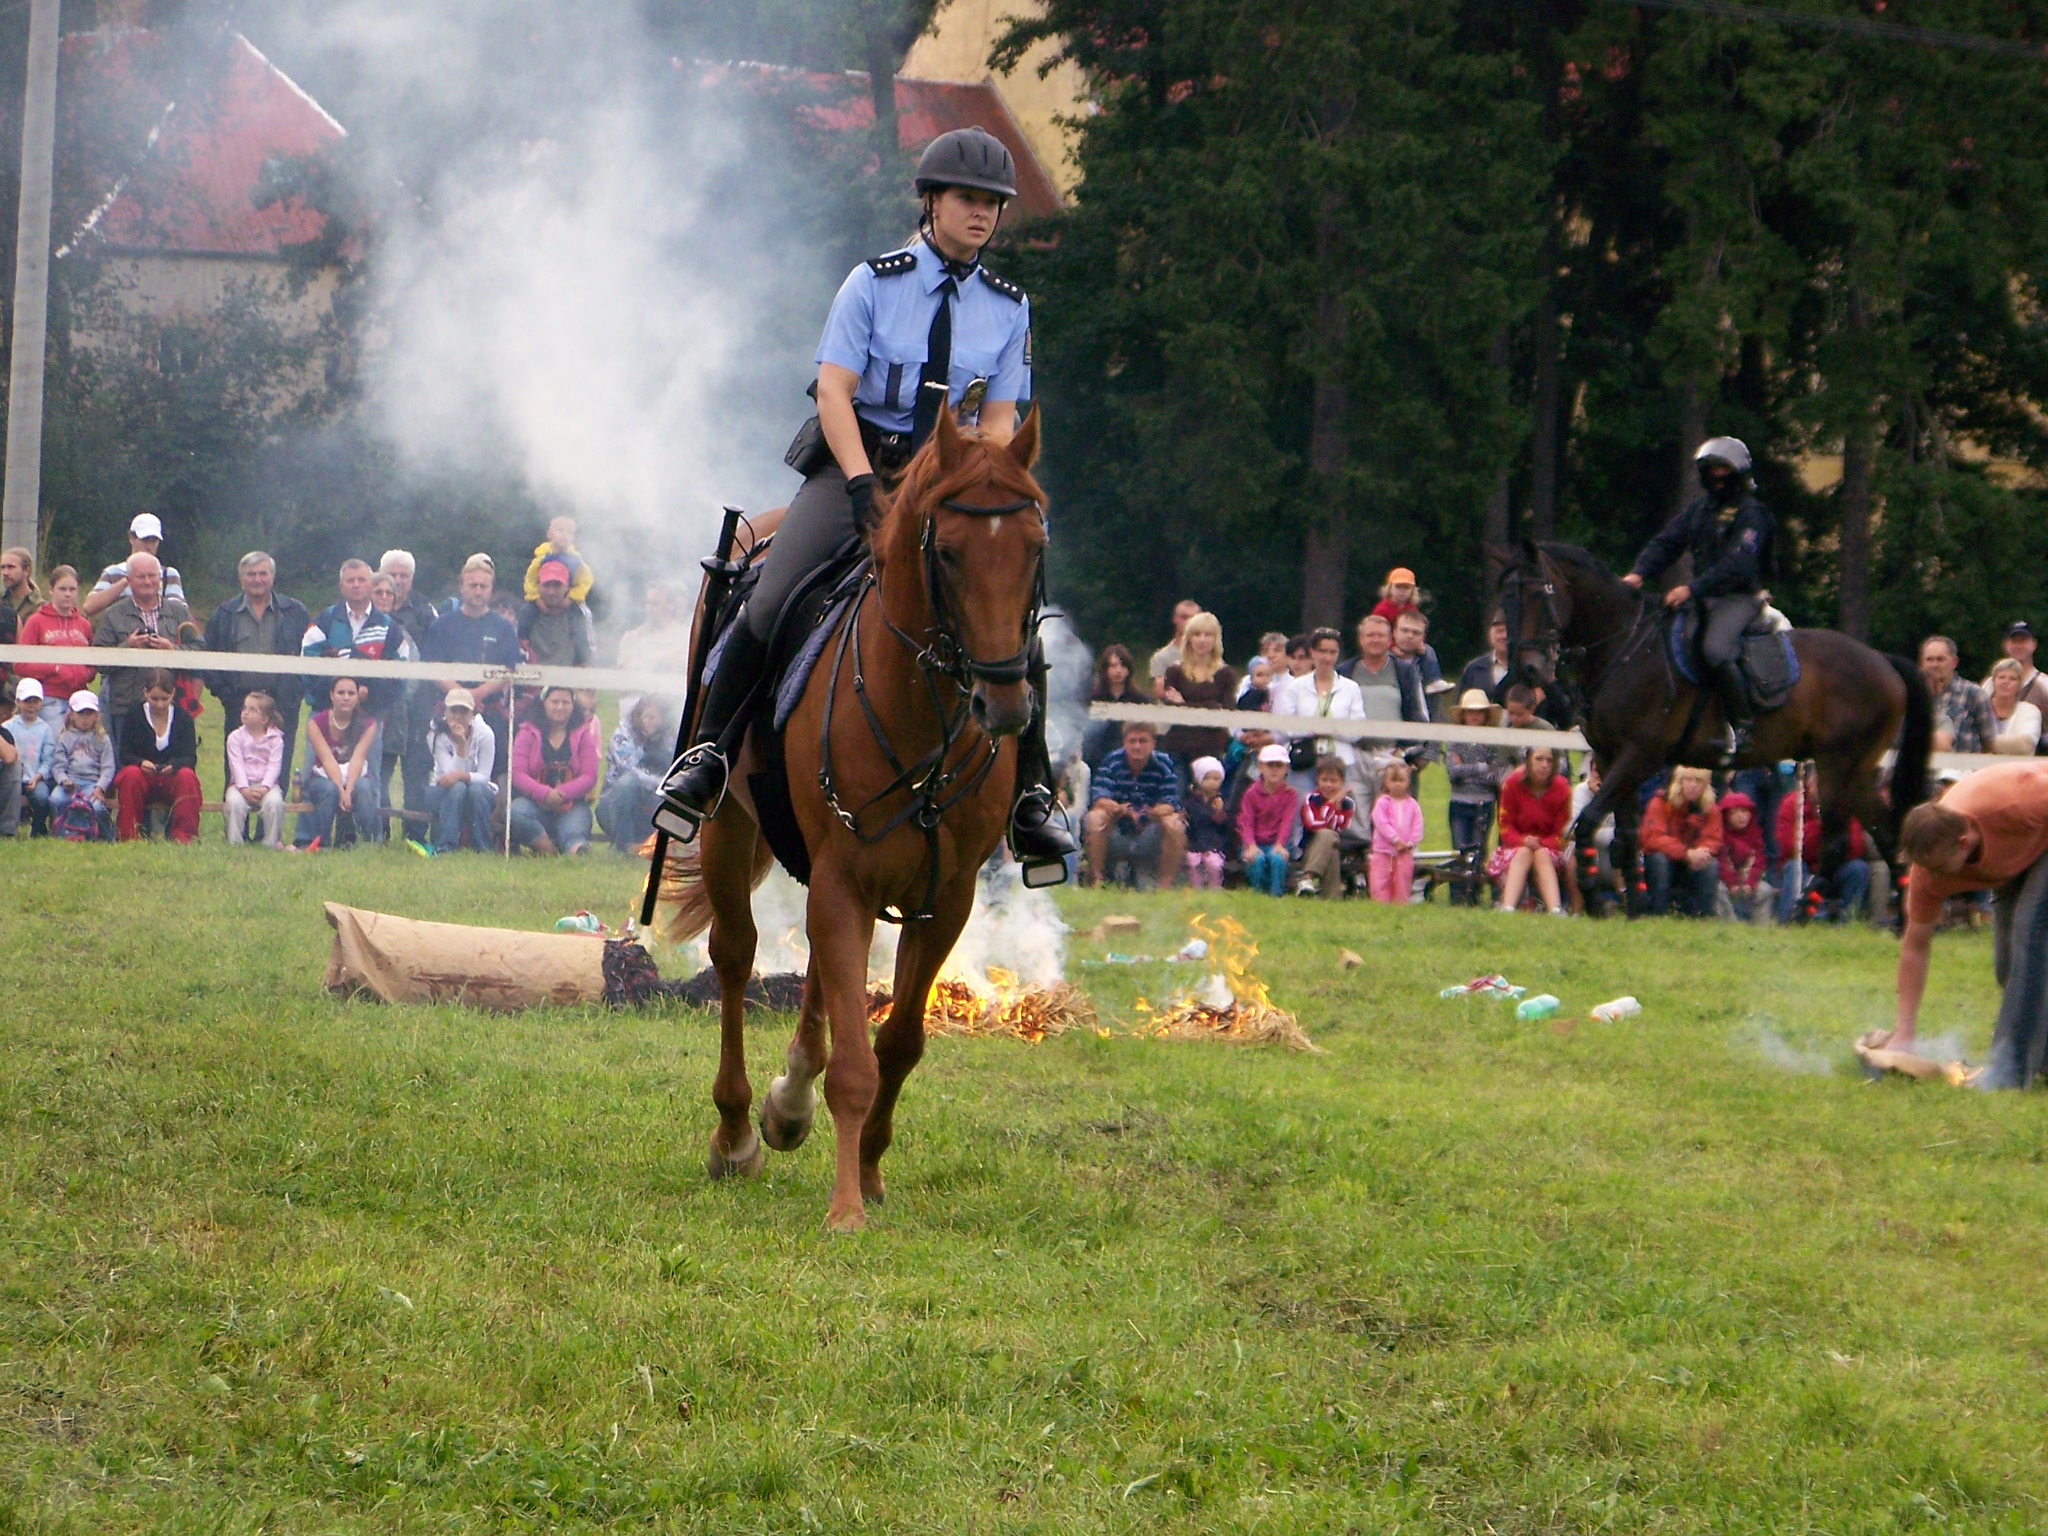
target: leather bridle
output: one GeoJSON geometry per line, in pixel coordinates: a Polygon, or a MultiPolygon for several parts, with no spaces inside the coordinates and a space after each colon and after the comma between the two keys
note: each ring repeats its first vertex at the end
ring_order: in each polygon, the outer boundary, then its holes
{"type": "MultiPolygon", "coordinates": [[[[1038,552],[1032,604],[1024,619],[1020,649],[1008,656],[988,661],[973,656],[959,636],[953,596],[940,563],[935,536],[937,516],[927,513],[920,535],[920,552],[927,597],[933,612],[932,639],[923,645],[884,616],[890,630],[916,653],[920,667],[950,678],[963,689],[970,689],[975,681],[1006,685],[1025,681],[1029,675],[1031,650],[1043,615],[1046,592],[1043,548],[1038,552]]],[[[976,518],[1000,517],[1029,510],[1043,511],[1042,504],[1033,498],[1022,497],[998,505],[981,505],[948,498],[939,503],[946,510],[976,518]]]]}
{"type": "Polygon", "coordinates": [[[1557,677],[1563,650],[1562,641],[1563,623],[1557,611],[1555,582],[1540,572],[1527,573],[1520,567],[1511,567],[1503,576],[1503,615],[1509,622],[1512,653],[1519,665],[1525,656],[1540,657],[1546,661],[1552,680],[1557,677]],[[1522,602],[1529,589],[1537,589],[1542,597],[1544,626],[1536,635],[1525,637],[1519,634],[1522,602]]]}

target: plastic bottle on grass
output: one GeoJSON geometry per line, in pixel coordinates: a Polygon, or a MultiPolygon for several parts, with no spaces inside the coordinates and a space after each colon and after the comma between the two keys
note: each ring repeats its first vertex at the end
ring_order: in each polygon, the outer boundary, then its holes
{"type": "Polygon", "coordinates": [[[1637,1016],[1642,1012],[1641,1003],[1631,995],[1626,995],[1597,1006],[1591,1010],[1591,1018],[1603,1022],[1613,1022],[1637,1016]]]}
{"type": "Polygon", "coordinates": [[[1560,1000],[1551,994],[1538,994],[1519,1003],[1516,1009],[1516,1018],[1526,1021],[1542,1020],[1556,1014],[1560,1006],[1560,1000]]]}

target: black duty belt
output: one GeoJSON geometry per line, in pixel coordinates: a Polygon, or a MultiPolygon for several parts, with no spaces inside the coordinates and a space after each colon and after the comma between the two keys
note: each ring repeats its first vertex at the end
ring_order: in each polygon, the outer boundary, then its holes
{"type": "Polygon", "coordinates": [[[911,432],[884,431],[863,418],[857,417],[864,448],[877,474],[891,479],[907,465],[914,451],[911,432]]]}

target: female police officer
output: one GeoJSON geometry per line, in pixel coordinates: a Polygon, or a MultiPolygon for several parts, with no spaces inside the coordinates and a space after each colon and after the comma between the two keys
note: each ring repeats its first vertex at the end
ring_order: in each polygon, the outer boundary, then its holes
{"type": "MultiPolygon", "coordinates": [[[[706,691],[695,740],[663,788],[667,811],[691,825],[716,806],[728,779],[727,729],[755,686],[780,612],[809,572],[852,550],[873,517],[876,484],[892,485],[946,408],[975,413],[982,433],[1005,442],[1016,428],[1018,401],[1029,387],[1029,305],[1023,290],[979,266],[980,254],[1015,189],[1013,157],[1001,141],[977,127],[939,135],[922,153],[914,181],[923,206],[919,238],[903,250],[870,259],[852,269],[834,301],[818,351],[817,417],[791,450],[791,464],[807,476],[773,540],[762,572],[706,691]]],[[[1076,847],[1070,833],[1055,817],[1044,725],[1045,675],[1041,660],[1031,677],[1042,703],[1019,741],[1018,776],[1009,837],[1012,852],[1037,882],[1076,847]]]]}

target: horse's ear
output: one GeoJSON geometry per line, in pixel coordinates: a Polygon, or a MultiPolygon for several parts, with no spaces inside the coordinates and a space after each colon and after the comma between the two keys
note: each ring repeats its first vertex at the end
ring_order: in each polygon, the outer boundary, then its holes
{"type": "Polygon", "coordinates": [[[1040,440],[1038,411],[1034,401],[1015,434],[1006,446],[1006,450],[1019,467],[1028,473],[1033,467],[1039,454],[1040,440]]]}
{"type": "Polygon", "coordinates": [[[1520,542],[1521,559],[1527,564],[1533,566],[1538,565],[1542,558],[1537,542],[1533,537],[1525,536],[1520,542]]]}
{"type": "Polygon", "coordinates": [[[952,411],[943,407],[938,412],[934,436],[940,476],[949,475],[958,469],[964,457],[965,440],[960,433],[952,411]]]}

